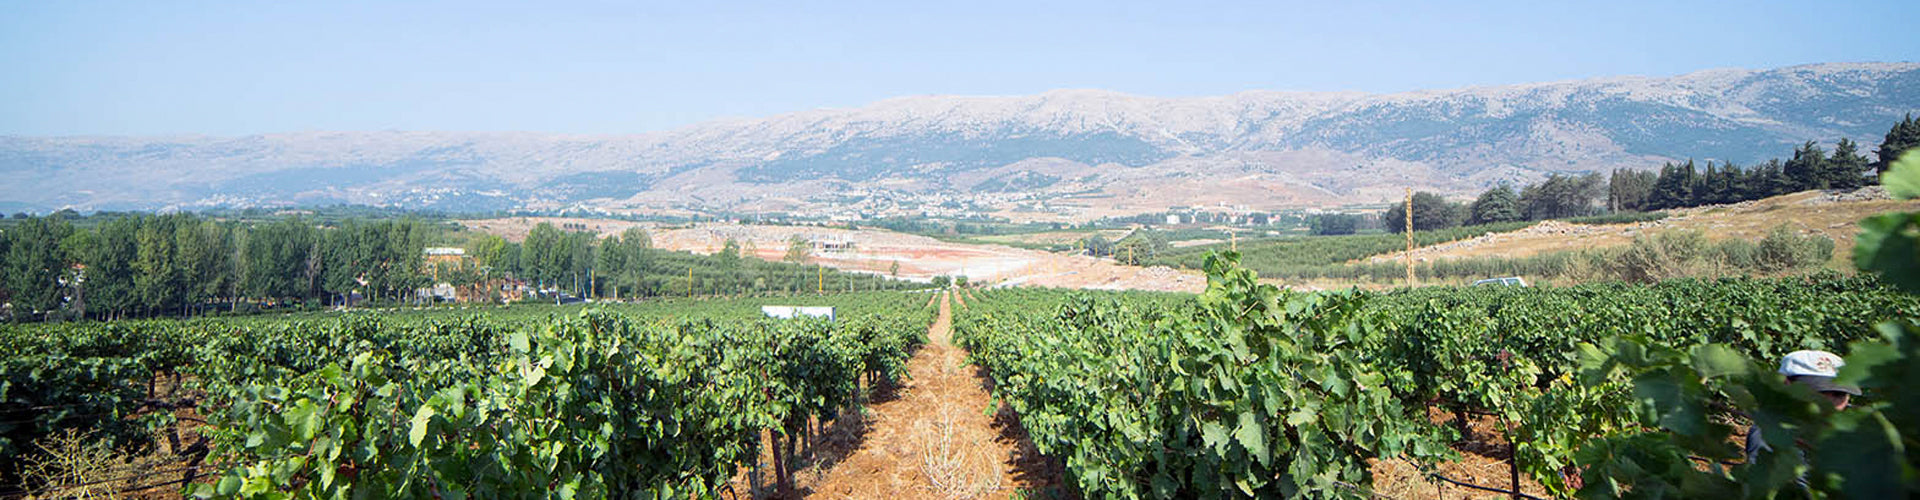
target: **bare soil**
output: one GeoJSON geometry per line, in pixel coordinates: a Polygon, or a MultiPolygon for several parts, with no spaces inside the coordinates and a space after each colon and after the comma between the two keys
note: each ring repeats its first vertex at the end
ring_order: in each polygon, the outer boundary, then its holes
{"type": "MultiPolygon", "coordinates": [[[[1456,481],[1504,490],[1512,490],[1514,486],[1510,465],[1513,455],[1512,445],[1505,438],[1505,430],[1497,418],[1483,415],[1467,415],[1467,426],[1471,432],[1460,441],[1449,445],[1461,455],[1459,460],[1437,464],[1435,473],[1456,481]]],[[[1409,461],[1399,458],[1372,461],[1370,470],[1374,477],[1373,493],[1376,497],[1394,499],[1479,499],[1510,498],[1506,494],[1470,488],[1430,478],[1409,461]]],[[[1519,486],[1522,493],[1544,498],[1551,498],[1544,487],[1522,473],[1519,486]]],[[[1437,424],[1453,425],[1460,415],[1436,408],[1428,408],[1428,419],[1437,424]]]]}
{"type": "MultiPolygon", "coordinates": [[[[802,461],[794,482],[800,496],[825,498],[894,499],[946,498],[953,499],[1004,499],[1019,494],[1059,490],[1063,476],[1059,464],[1040,455],[1031,445],[1017,419],[1009,410],[990,415],[981,410],[991,406],[984,376],[964,363],[965,352],[951,344],[951,310],[961,298],[956,294],[942,294],[938,318],[929,330],[930,342],[908,362],[909,377],[903,385],[879,392],[869,403],[866,414],[843,419],[816,441],[815,457],[802,461]]],[[[753,496],[765,497],[763,490],[753,496]]]]}
{"type": "Polygon", "coordinates": [[[630,227],[646,227],[656,248],[705,254],[718,253],[729,239],[741,245],[742,254],[770,261],[784,261],[791,239],[852,243],[850,250],[813,251],[805,261],[843,270],[925,281],[935,276],[967,276],[971,283],[1093,289],[1118,289],[1197,292],[1205,288],[1205,278],[1199,272],[1161,267],[1147,268],[1121,265],[1109,259],[1064,255],[1005,246],[947,242],[928,237],[881,230],[715,223],[676,228],[616,220],[527,217],[460,221],[466,227],[519,242],[539,222],[578,224],[603,235],[619,233],[630,227]]]}

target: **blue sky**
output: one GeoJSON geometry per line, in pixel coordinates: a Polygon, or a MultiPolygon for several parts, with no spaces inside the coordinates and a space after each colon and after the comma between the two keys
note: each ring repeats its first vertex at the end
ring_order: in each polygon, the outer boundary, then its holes
{"type": "Polygon", "coordinates": [[[572,133],[626,133],[660,130],[712,119],[762,116],[822,107],[853,107],[888,97],[931,94],[1011,95],[1065,88],[1098,88],[1154,96],[1218,95],[1247,90],[1351,90],[1385,92],[1622,75],[1670,75],[1718,67],[1762,68],[1832,61],[1909,61],[1920,59],[1920,2],[1491,2],[1135,2],[1101,1],[1061,2],[659,2],[119,2],[0,0],[0,135],[189,134],[231,135],[310,130],[517,130],[572,133]]]}

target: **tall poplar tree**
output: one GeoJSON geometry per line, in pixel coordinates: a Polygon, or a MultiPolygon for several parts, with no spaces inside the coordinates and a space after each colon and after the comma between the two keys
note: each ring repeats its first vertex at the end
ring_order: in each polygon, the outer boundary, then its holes
{"type": "Polygon", "coordinates": [[[16,318],[25,317],[36,311],[51,312],[60,306],[63,292],[60,280],[68,267],[58,245],[73,229],[64,221],[52,218],[28,217],[8,231],[9,245],[0,272],[4,272],[3,284],[9,291],[16,318]]]}

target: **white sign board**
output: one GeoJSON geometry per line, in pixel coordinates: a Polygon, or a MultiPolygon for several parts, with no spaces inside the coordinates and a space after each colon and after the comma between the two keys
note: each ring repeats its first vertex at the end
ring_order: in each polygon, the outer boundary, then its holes
{"type": "Polygon", "coordinates": [[[830,321],[835,320],[835,309],[832,307],[799,307],[795,309],[799,315],[820,318],[824,318],[830,321]]]}
{"type": "Polygon", "coordinates": [[[835,309],[831,307],[808,307],[786,306],[769,306],[761,306],[762,313],[768,317],[782,319],[790,319],[801,316],[823,318],[830,321],[835,319],[835,309]]]}

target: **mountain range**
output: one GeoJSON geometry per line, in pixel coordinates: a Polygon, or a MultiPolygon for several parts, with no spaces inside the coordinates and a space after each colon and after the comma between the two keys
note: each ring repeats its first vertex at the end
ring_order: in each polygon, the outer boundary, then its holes
{"type": "Polygon", "coordinates": [[[1603,172],[1689,158],[1746,164],[1787,155],[1799,143],[1853,138],[1870,151],[1894,121],[1920,110],[1920,63],[1829,63],[1760,70],[1716,69],[1669,77],[1623,77],[1384,94],[1254,91],[1216,97],[1156,98],[1096,90],[1064,90],[1010,97],[924,96],[889,99],[854,109],[822,109],[756,119],[709,122],[661,132],[625,135],[567,135],[521,132],[301,132],[243,136],[67,137],[0,136],[0,210],[176,209],[352,203],[443,210],[597,210],[657,213],[992,214],[1029,219],[1076,219],[1164,210],[1172,206],[1229,206],[1258,210],[1379,203],[1412,188],[1464,195],[1500,183],[1525,183],[1556,173],[1603,172]]]}

